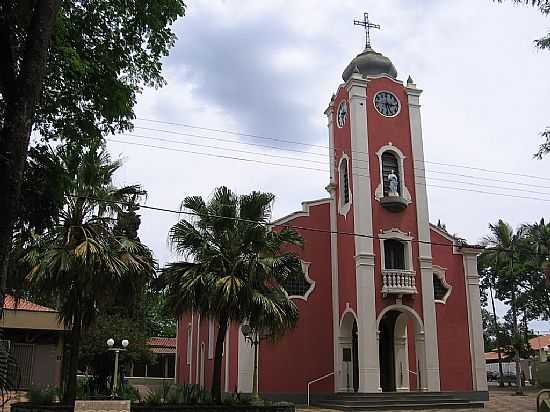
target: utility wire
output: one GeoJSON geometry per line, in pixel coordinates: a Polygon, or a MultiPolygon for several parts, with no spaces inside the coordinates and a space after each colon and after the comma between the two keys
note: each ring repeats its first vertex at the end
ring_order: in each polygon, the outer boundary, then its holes
{"type": "MultiPolygon", "coordinates": [[[[416,176],[416,178],[424,179],[437,180],[445,182],[454,183],[467,184],[479,187],[486,187],[495,189],[510,190],[528,193],[550,195],[550,193],[542,193],[538,191],[516,188],[512,188],[501,186],[497,186],[456,180],[433,177],[420,176],[416,176]]],[[[151,140],[187,145],[212,149],[227,149],[222,147],[199,144],[170,139],[159,138],[150,136],[146,136],[134,134],[124,134],[121,136],[130,137],[136,137],[151,140]]],[[[269,154],[265,154],[258,152],[236,149],[231,149],[231,151],[241,153],[277,158],[283,159],[300,161],[314,163],[324,165],[327,163],[326,162],[283,156],[269,154]]],[[[424,169],[415,169],[418,170],[426,170],[424,169]]],[[[359,168],[363,170],[367,168],[359,168]]]]}
{"type": "MultiPolygon", "coordinates": [[[[171,151],[180,152],[211,157],[228,159],[254,163],[268,165],[290,168],[302,169],[312,171],[322,172],[328,174],[328,170],[310,167],[270,162],[254,159],[250,159],[232,156],[223,155],[186,150],[147,144],[143,144],[134,142],[130,142],[109,138],[107,139],[110,141],[125,144],[144,147],[154,148],[171,151]]],[[[546,199],[537,197],[522,196],[509,194],[483,191],[479,190],[429,184],[420,182],[416,182],[417,185],[424,185],[428,187],[442,188],[447,189],[471,192],[485,194],[521,199],[550,202],[550,199],[546,199]]],[[[371,176],[352,172],[352,175],[368,178],[371,176]]],[[[504,190],[514,190],[513,188],[504,190]]],[[[465,182],[466,185],[471,183],[465,182]]],[[[491,186],[485,185],[487,187],[491,186]]]]}
{"type": "MultiPolygon", "coordinates": [[[[335,231],[326,229],[316,228],[306,226],[283,224],[277,224],[277,221],[273,222],[264,222],[232,216],[225,216],[214,214],[201,214],[181,209],[179,210],[172,209],[116,200],[104,199],[92,196],[83,196],[68,194],[69,197],[90,199],[99,202],[116,204],[133,208],[137,207],[139,208],[181,215],[182,214],[198,217],[208,216],[209,217],[235,221],[239,221],[264,226],[269,228],[278,226],[298,230],[308,231],[320,233],[332,234],[350,236],[367,238],[375,240],[386,239],[375,235],[344,231],[335,231]]],[[[496,251],[513,252],[512,248],[492,247],[485,247],[477,245],[469,245],[456,238],[449,234],[458,244],[453,243],[451,244],[415,239],[407,240],[407,242],[448,247],[463,247],[478,248],[485,251],[496,251]]],[[[547,254],[529,251],[527,254],[542,256],[550,256],[547,254]]]]}
{"type": "MultiPolygon", "coordinates": [[[[178,126],[200,130],[203,130],[229,134],[233,135],[281,142],[309,147],[313,147],[331,150],[330,147],[325,145],[320,145],[278,138],[270,137],[254,134],[243,133],[224,129],[219,129],[209,128],[183,123],[171,122],[138,117],[136,119],[141,121],[178,126]]],[[[481,171],[491,173],[504,174],[513,176],[524,177],[548,181],[550,181],[550,178],[520,173],[469,166],[450,163],[438,162],[423,160],[414,160],[417,162],[441,165],[451,167],[462,168],[481,171]]],[[[181,134],[181,132],[170,131],[148,128],[143,129],[173,133],[176,134],[181,134]]],[[[352,153],[361,154],[368,154],[368,152],[352,150],[352,153]]],[[[340,150],[341,148],[336,147],[332,150],[340,150]]],[[[135,128],[143,128],[137,126],[135,128]]],[[[238,142],[245,144],[244,142],[238,142]]]]}

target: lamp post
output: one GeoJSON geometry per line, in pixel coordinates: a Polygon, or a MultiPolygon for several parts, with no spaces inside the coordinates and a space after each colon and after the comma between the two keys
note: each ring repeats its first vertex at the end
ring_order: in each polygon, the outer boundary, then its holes
{"type": "Polygon", "coordinates": [[[254,353],[253,380],[252,395],[252,401],[259,401],[260,397],[258,391],[258,348],[260,341],[270,336],[266,331],[260,332],[253,330],[249,324],[242,324],[241,330],[245,339],[250,342],[253,347],[254,353]]]}
{"type": "Polygon", "coordinates": [[[113,380],[112,389],[112,396],[114,399],[117,395],[118,383],[118,375],[119,353],[122,351],[126,351],[129,344],[129,342],[126,338],[121,341],[122,348],[118,347],[114,347],[115,341],[112,337],[107,340],[108,351],[114,351],[115,355],[114,366],[113,380]]]}

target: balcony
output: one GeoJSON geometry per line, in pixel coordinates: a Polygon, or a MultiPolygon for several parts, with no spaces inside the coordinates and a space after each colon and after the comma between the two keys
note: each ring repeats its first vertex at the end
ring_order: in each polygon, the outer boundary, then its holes
{"type": "Polygon", "coordinates": [[[410,270],[396,269],[388,269],[386,270],[382,270],[382,281],[383,279],[382,293],[384,298],[389,294],[399,294],[397,295],[413,294],[417,293],[415,276],[415,272],[410,270]]]}

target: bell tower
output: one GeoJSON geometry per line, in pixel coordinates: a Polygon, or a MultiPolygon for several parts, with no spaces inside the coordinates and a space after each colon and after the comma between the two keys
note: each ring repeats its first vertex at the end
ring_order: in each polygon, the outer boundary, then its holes
{"type": "Polygon", "coordinates": [[[433,289],[433,276],[427,196],[423,171],[424,160],[419,98],[421,93],[409,76],[405,85],[398,77],[396,69],[390,59],[372,48],[369,30],[381,27],[371,22],[365,12],[363,19],[353,23],[365,28],[365,49],[351,61],[342,74],[343,81],[326,110],[330,142],[330,160],[331,226],[333,230],[332,242],[337,252],[332,266],[333,292],[333,306],[339,309],[333,313],[335,382],[336,390],[367,392],[411,390],[440,391],[436,314],[433,289]]]}

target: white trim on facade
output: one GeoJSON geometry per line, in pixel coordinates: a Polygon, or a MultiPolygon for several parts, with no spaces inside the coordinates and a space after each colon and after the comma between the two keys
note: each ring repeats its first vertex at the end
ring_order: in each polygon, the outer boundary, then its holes
{"type": "Polygon", "coordinates": [[[435,299],[433,300],[437,303],[445,304],[452,291],[452,285],[449,284],[446,280],[446,273],[447,269],[440,266],[434,265],[432,265],[434,273],[439,279],[444,287],[445,287],[447,291],[443,297],[442,299],[435,299]]]}
{"type": "Polygon", "coordinates": [[[270,225],[270,227],[283,225],[294,219],[301,217],[305,217],[310,216],[310,208],[315,206],[329,203],[331,199],[329,198],[316,199],[318,200],[306,201],[302,202],[302,211],[297,211],[290,214],[282,217],[274,221],[270,225]]]}
{"type": "Polygon", "coordinates": [[[373,106],[378,114],[385,118],[392,118],[396,117],[401,113],[402,109],[402,103],[396,95],[391,91],[384,89],[377,91],[374,95],[372,101],[373,106]],[[376,107],[375,102],[376,96],[381,93],[386,93],[391,94],[395,98],[398,103],[398,110],[395,114],[390,116],[382,114],[376,107]]]}
{"type": "Polygon", "coordinates": [[[462,250],[465,277],[467,302],[470,349],[473,385],[473,390],[478,391],[488,391],[484,351],[481,312],[479,281],[479,277],[477,269],[477,256],[480,252],[480,249],[470,248],[463,248],[462,250]]]}
{"type": "MultiPolygon", "coordinates": [[[[337,205],[336,194],[335,175],[334,124],[333,118],[334,110],[334,101],[332,100],[325,112],[327,119],[327,126],[329,133],[329,153],[330,179],[326,189],[330,196],[330,226],[331,232],[330,236],[331,242],[331,291],[332,313],[333,337],[333,369],[336,373],[339,365],[338,356],[339,356],[338,337],[336,332],[339,325],[339,294],[338,261],[338,254],[337,215],[337,205]]],[[[337,379],[334,379],[334,391],[338,389],[337,379]]]]}
{"type": "Polygon", "coordinates": [[[411,241],[415,238],[411,236],[410,237],[410,233],[406,233],[396,228],[392,228],[390,229],[381,231],[378,236],[380,240],[380,253],[381,269],[384,270],[386,269],[385,264],[385,256],[384,241],[386,240],[393,239],[400,240],[403,244],[405,248],[405,269],[408,270],[413,271],[413,265],[412,248],[411,241]]]}
{"type": "Polygon", "coordinates": [[[196,368],[195,379],[195,383],[199,383],[200,375],[199,377],[200,363],[200,335],[201,319],[201,315],[202,314],[198,313],[197,322],[197,331],[196,335],[197,339],[196,356],[196,368]]]}
{"type": "MultiPolygon", "coordinates": [[[[379,392],[380,382],[377,337],[372,332],[376,327],[375,285],[375,260],[373,244],[373,239],[367,236],[373,233],[371,192],[371,181],[368,175],[352,173],[354,201],[353,207],[354,223],[354,232],[365,236],[355,236],[355,258],[357,294],[357,312],[358,341],[359,357],[358,361],[359,371],[359,393],[379,392]]],[[[354,161],[359,161],[369,169],[368,149],[367,100],[367,81],[359,73],[353,73],[346,85],[349,96],[349,115],[351,139],[351,149],[354,154],[354,161]]]]}
{"type": "Polygon", "coordinates": [[[254,351],[252,345],[245,339],[240,326],[238,328],[238,364],[237,387],[237,391],[243,393],[252,393],[253,373],[253,365],[254,351]]]}
{"type": "Polygon", "coordinates": [[[224,384],[224,388],[225,392],[229,392],[229,367],[230,350],[229,352],[230,344],[230,336],[231,324],[229,324],[224,342],[224,346],[225,350],[224,349],[225,359],[224,384]]]}
{"type": "Polygon", "coordinates": [[[309,283],[310,287],[309,288],[304,295],[305,296],[297,295],[288,295],[287,291],[283,288],[285,295],[290,299],[300,299],[306,301],[307,301],[309,297],[314,290],[315,288],[316,282],[310,278],[309,274],[309,270],[311,263],[312,262],[306,262],[302,260],[301,259],[302,271],[303,269],[305,279],[307,283],[309,283]]]}
{"type": "Polygon", "coordinates": [[[214,324],[214,320],[212,319],[208,319],[208,359],[213,359],[214,355],[214,347],[215,337],[214,324]]]}
{"type": "MultiPolygon", "coordinates": [[[[421,282],[423,317],[425,326],[424,335],[424,341],[426,357],[426,371],[425,380],[427,391],[440,391],[440,375],[436,312],[435,307],[433,285],[433,273],[431,246],[430,227],[426,185],[416,185],[415,190],[416,196],[415,200],[418,229],[420,278],[421,282]]],[[[413,83],[409,83],[406,88],[408,101],[410,128],[413,158],[413,165],[417,162],[424,164],[424,157],[420,105],[420,96],[422,92],[413,83]]]]}
{"type": "Polygon", "coordinates": [[[401,190],[400,196],[407,201],[407,205],[408,204],[412,203],[412,198],[408,189],[405,184],[405,175],[404,160],[406,158],[400,149],[395,146],[390,142],[388,144],[381,147],[376,153],[377,157],[378,157],[379,167],[380,182],[375,191],[375,198],[378,202],[384,195],[383,184],[382,155],[386,152],[390,152],[396,156],[398,161],[399,170],[398,170],[400,182],[400,186],[401,190]]]}
{"type": "Polygon", "coordinates": [[[190,346],[189,362],[188,360],[189,370],[189,383],[192,383],[192,368],[193,364],[192,360],[193,348],[193,340],[194,316],[194,312],[191,312],[191,324],[190,322],[191,328],[191,342],[189,348],[188,346],[188,351],[190,346]]]}
{"type": "Polygon", "coordinates": [[[452,242],[453,246],[452,253],[455,254],[461,254],[459,250],[459,248],[458,239],[453,236],[447,232],[443,230],[436,225],[435,225],[431,223],[429,224],[430,230],[432,230],[446,239],[451,242],[452,242]]]}

